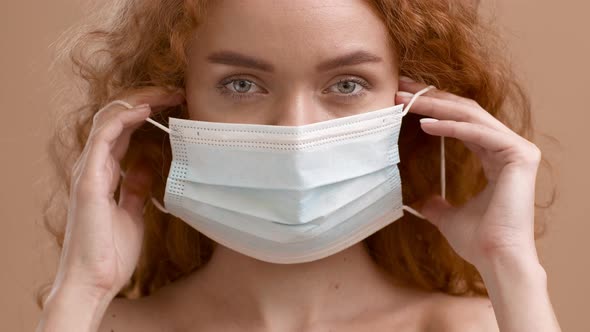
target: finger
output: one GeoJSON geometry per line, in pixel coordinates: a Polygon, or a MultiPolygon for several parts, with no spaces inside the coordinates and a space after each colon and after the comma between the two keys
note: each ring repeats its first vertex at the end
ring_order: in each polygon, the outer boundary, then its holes
{"type": "MultiPolygon", "coordinates": [[[[131,134],[140,126],[150,113],[148,110],[145,115],[135,115],[127,116],[130,110],[119,104],[109,104],[95,114],[89,139],[82,152],[72,176],[73,183],[79,183],[85,172],[87,182],[101,182],[103,190],[113,191],[118,182],[118,163],[126,152],[131,134]],[[103,189],[105,180],[104,176],[109,176],[111,185],[107,189],[103,189]],[[107,125],[112,119],[117,119],[113,125],[107,125]],[[110,153],[116,162],[108,159],[110,153]],[[115,141],[120,139],[120,145],[115,141]],[[107,175],[105,169],[111,173],[107,175]],[[129,126],[133,122],[137,124],[129,126]],[[122,118],[117,117],[122,114],[122,118]]],[[[124,103],[134,105],[149,104],[153,105],[152,111],[156,112],[183,103],[185,99],[184,89],[169,89],[158,87],[146,87],[140,89],[130,90],[119,95],[117,99],[123,98],[124,103]]],[[[87,186],[92,188],[92,184],[87,186]]]]}
{"type": "Polygon", "coordinates": [[[134,220],[140,220],[142,219],[145,202],[150,193],[152,180],[150,170],[146,161],[142,159],[138,159],[132,163],[126,172],[121,185],[120,197],[118,205],[125,210],[132,216],[134,220]]]}
{"type": "MultiPolygon", "coordinates": [[[[418,114],[441,120],[451,120],[455,121],[466,122],[483,125],[507,133],[513,133],[511,130],[490,114],[480,107],[476,107],[460,103],[450,100],[441,99],[422,95],[416,99],[409,112],[418,114]]],[[[396,103],[408,103],[413,96],[398,92],[396,96],[396,103]]]]}
{"type": "MultiPolygon", "coordinates": [[[[119,179],[119,165],[121,154],[117,156],[113,155],[113,150],[117,144],[121,144],[118,140],[124,129],[133,125],[144,121],[149,114],[149,107],[141,107],[128,110],[121,110],[117,113],[107,118],[102,118],[103,123],[98,125],[98,128],[92,131],[88,139],[84,167],[80,176],[80,180],[83,185],[92,186],[92,191],[100,194],[111,195],[115,189],[119,179]]],[[[119,148],[126,151],[127,147],[119,148]]]]}
{"type": "Polygon", "coordinates": [[[443,229],[445,220],[447,220],[457,209],[454,207],[443,198],[438,195],[434,195],[427,200],[419,211],[430,222],[435,226],[444,234],[445,234],[443,229]]]}
{"type": "Polygon", "coordinates": [[[137,130],[144,122],[140,122],[125,128],[112,146],[111,153],[114,159],[113,172],[113,176],[111,179],[111,186],[110,188],[114,191],[118,184],[120,179],[116,174],[121,172],[120,162],[123,158],[127,152],[131,140],[131,136],[135,130],[137,130]]]}
{"type": "Polygon", "coordinates": [[[181,104],[185,101],[185,93],[183,89],[175,89],[171,91],[161,87],[144,87],[144,88],[126,91],[114,99],[120,99],[125,101],[132,105],[149,104],[152,109],[152,115],[161,111],[161,110],[181,104]]]}
{"type": "Polygon", "coordinates": [[[480,156],[481,154],[484,150],[483,148],[479,146],[472,143],[467,142],[463,142],[464,145],[470,150],[477,155],[480,156]]]}
{"type": "MultiPolygon", "coordinates": [[[[95,115],[94,123],[97,127],[102,121],[98,118],[110,118],[113,114],[125,109],[128,109],[134,105],[149,105],[151,110],[150,115],[153,115],[167,108],[182,104],[185,100],[185,96],[184,89],[179,88],[171,90],[166,88],[158,87],[146,87],[139,89],[129,90],[119,95],[115,100],[108,104],[95,115]]],[[[121,140],[128,142],[132,133],[141,126],[141,123],[124,130],[121,140]]],[[[122,149],[117,149],[115,152],[117,159],[121,159],[126,151],[126,148],[122,149]]],[[[126,144],[120,145],[125,146],[126,144]]]]}
{"type": "MultiPolygon", "coordinates": [[[[121,109],[120,106],[114,107],[108,110],[101,110],[95,117],[96,121],[93,125],[93,130],[91,130],[89,137],[89,143],[97,139],[100,141],[105,142],[114,149],[121,145],[116,143],[120,142],[122,137],[126,135],[130,136],[132,132],[131,129],[138,128],[149,115],[150,113],[150,107],[146,103],[137,107],[130,109],[121,109]]],[[[115,156],[117,161],[119,161],[124,153],[120,153],[115,156]]]]}
{"type": "MultiPolygon", "coordinates": [[[[477,102],[471,99],[463,97],[442,90],[436,89],[428,91],[425,95],[432,97],[437,98],[455,101],[466,105],[475,106],[480,106],[477,102]]],[[[428,86],[427,84],[423,83],[416,82],[407,77],[401,76],[399,82],[399,90],[408,92],[414,94],[428,86]]]]}
{"type": "Polygon", "coordinates": [[[456,138],[464,142],[470,143],[483,148],[492,152],[499,152],[513,148],[518,144],[514,137],[505,133],[495,130],[484,125],[472,123],[449,120],[440,120],[435,122],[425,122],[421,123],[422,129],[427,133],[432,135],[450,137],[456,138]]]}
{"type": "Polygon", "coordinates": [[[128,110],[127,107],[117,103],[110,103],[97,112],[93,117],[92,126],[88,139],[84,147],[73,168],[72,173],[72,179],[77,178],[80,174],[86,163],[86,157],[91,144],[89,145],[90,137],[94,136],[97,131],[101,130],[105,123],[110,119],[117,114],[128,110]]]}
{"type": "Polygon", "coordinates": [[[138,123],[125,127],[120,136],[117,140],[112,149],[112,153],[116,161],[122,160],[126,153],[128,149],[131,139],[132,134],[139,128],[143,125],[143,121],[138,123]]]}

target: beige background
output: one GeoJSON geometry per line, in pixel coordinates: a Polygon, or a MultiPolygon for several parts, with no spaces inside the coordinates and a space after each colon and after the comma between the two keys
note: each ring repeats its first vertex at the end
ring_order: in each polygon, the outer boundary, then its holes
{"type": "MultiPolygon", "coordinates": [[[[504,33],[519,74],[524,78],[533,100],[534,117],[538,130],[557,138],[559,145],[545,139],[539,145],[555,167],[558,187],[558,199],[555,203],[547,235],[538,242],[542,261],[548,273],[551,296],[563,331],[590,331],[588,297],[590,293],[590,229],[588,191],[590,187],[589,163],[590,159],[590,110],[587,104],[589,94],[590,60],[590,3],[586,1],[510,0],[486,0],[483,10],[494,12],[504,33]]],[[[0,331],[32,331],[40,314],[34,302],[34,292],[39,284],[47,281],[54,270],[57,257],[53,252],[54,248],[40,226],[41,187],[39,179],[48,175],[48,168],[44,148],[48,133],[49,109],[53,93],[47,68],[51,57],[49,46],[65,28],[82,19],[82,1],[0,1],[0,109],[2,122],[0,136],[1,161],[0,216],[3,226],[0,230],[0,331]]],[[[547,194],[538,187],[540,198],[547,194]]]]}

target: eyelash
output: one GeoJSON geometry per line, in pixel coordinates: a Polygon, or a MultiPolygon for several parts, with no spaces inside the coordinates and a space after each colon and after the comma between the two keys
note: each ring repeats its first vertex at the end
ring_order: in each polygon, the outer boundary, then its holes
{"type": "Polygon", "coordinates": [[[345,94],[339,95],[346,100],[350,100],[365,96],[366,94],[366,90],[370,90],[371,88],[370,84],[364,80],[358,78],[352,77],[348,77],[350,78],[341,79],[333,85],[332,86],[342,83],[347,82],[352,82],[358,84],[364,88],[360,92],[353,94],[345,94]]]}
{"type": "MultiPolygon", "coordinates": [[[[231,77],[226,79],[219,83],[217,87],[221,95],[226,95],[234,99],[239,100],[247,99],[253,97],[253,93],[237,93],[230,90],[225,86],[236,81],[247,81],[255,85],[257,84],[250,80],[244,78],[236,77],[231,77]]],[[[364,80],[353,77],[341,79],[331,86],[346,82],[352,82],[360,85],[364,88],[362,91],[355,94],[343,94],[340,96],[346,100],[349,100],[365,96],[366,94],[365,90],[370,90],[371,88],[370,84],[364,80]]]]}
{"type": "Polygon", "coordinates": [[[251,83],[256,85],[256,83],[255,83],[250,80],[244,78],[236,77],[230,77],[220,82],[218,86],[217,87],[221,95],[227,95],[232,98],[235,99],[240,100],[250,98],[252,94],[244,93],[237,93],[230,90],[226,87],[227,84],[232,83],[236,81],[246,81],[251,82],[251,83]]]}

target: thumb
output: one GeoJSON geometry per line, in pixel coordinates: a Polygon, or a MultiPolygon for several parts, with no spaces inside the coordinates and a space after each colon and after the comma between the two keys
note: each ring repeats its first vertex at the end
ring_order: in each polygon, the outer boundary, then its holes
{"type": "Polygon", "coordinates": [[[450,215],[454,213],[455,208],[443,198],[439,195],[434,195],[429,198],[424,204],[420,212],[430,222],[434,225],[440,230],[448,219],[450,215]]]}
{"type": "Polygon", "coordinates": [[[142,218],[145,202],[150,192],[152,179],[149,167],[147,167],[147,162],[141,158],[139,158],[132,163],[125,174],[121,187],[120,193],[119,206],[127,211],[134,219],[139,220],[142,218]]]}

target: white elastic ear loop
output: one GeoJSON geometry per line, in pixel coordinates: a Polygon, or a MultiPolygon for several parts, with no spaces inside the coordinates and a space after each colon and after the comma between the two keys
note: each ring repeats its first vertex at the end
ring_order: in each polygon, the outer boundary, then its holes
{"type": "MultiPolygon", "coordinates": [[[[131,109],[135,107],[126,102],[121,100],[116,100],[111,102],[102,108],[106,108],[112,105],[120,105],[127,108],[127,109],[131,109]]],[[[151,199],[151,200],[154,205],[158,209],[164,213],[168,213],[170,212],[161,205],[154,197],[150,195],[151,199]]],[[[159,128],[167,132],[168,133],[170,133],[170,130],[164,126],[148,117],[146,120],[147,121],[153,124],[159,128]]],[[[125,177],[125,172],[121,169],[120,173],[123,178],[125,177]]]]}
{"type": "MultiPolygon", "coordinates": [[[[105,106],[104,108],[115,104],[123,106],[129,109],[134,108],[133,106],[126,102],[121,100],[115,100],[105,106]]],[[[146,120],[169,134],[170,134],[170,129],[148,117],[146,120]]]]}
{"type": "MultiPolygon", "coordinates": [[[[441,182],[441,195],[443,199],[446,199],[446,172],[445,163],[446,165],[445,156],[445,151],[444,136],[441,136],[441,146],[440,144],[441,154],[440,176],[441,182]]],[[[432,89],[436,89],[437,88],[431,85],[414,94],[407,105],[402,113],[401,112],[402,117],[406,115],[413,104],[418,97],[432,89]]],[[[414,209],[407,205],[403,205],[402,208],[407,211],[423,219],[427,218],[414,209]]]]}
{"type": "MultiPolygon", "coordinates": [[[[444,136],[441,136],[441,175],[440,173],[441,181],[441,196],[446,199],[446,178],[444,140],[444,136]]],[[[421,90],[414,94],[410,101],[401,114],[402,117],[406,115],[413,104],[418,97],[432,89],[436,89],[437,88],[431,85],[421,90]]],[[[426,219],[427,218],[414,209],[407,205],[403,205],[402,208],[422,219],[426,219]]],[[[148,117],[146,120],[169,134],[171,133],[170,129],[164,126],[148,117]]],[[[114,104],[121,105],[129,109],[134,108],[130,104],[120,100],[116,100],[105,106],[105,108],[114,104]]],[[[152,195],[151,200],[152,202],[161,212],[169,214],[169,210],[165,209],[152,195]]],[[[121,171],[123,178],[125,172],[121,171]]]]}

